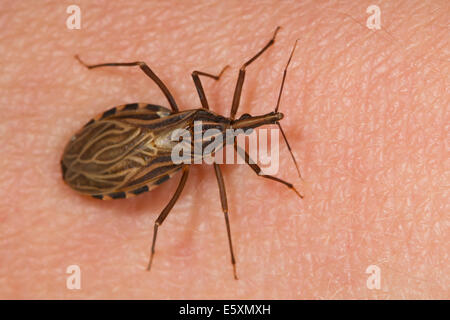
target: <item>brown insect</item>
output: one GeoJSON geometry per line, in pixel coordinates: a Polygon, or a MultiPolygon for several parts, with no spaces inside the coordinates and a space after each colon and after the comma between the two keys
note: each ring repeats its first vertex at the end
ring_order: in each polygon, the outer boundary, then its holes
{"type": "MultiPolygon", "coordinates": [[[[158,228],[163,222],[178,199],[185,185],[189,172],[189,164],[173,162],[171,156],[174,146],[179,142],[171,140],[172,133],[178,129],[186,129],[193,134],[194,122],[202,120],[203,130],[217,128],[222,136],[227,129],[251,129],[268,124],[277,124],[286,142],[299,174],[298,166],[279,122],[284,116],[278,110],[287,70],[295,49],[296,41],[285,68],[275,111],[260,116],[242,115],[239,119],[235,118],[238,109],[247,66],[253,62],[274,43],[276,35],[280,27],[277,27],[271,40],[254,56],[240,67],[229,118],[223,117],[209,110],[209,105],[200,79],[200,75],[218,80],[227,67],[225,67],[218,76],[198,71],[191,72],[203,108],[180,111],[170,91],[154,72],[144,62],[110,63],[87,65],[77,56],[78,61],[89,69],[101,67],[128,66],[139,66],[159,87],[169,102],[171,110],[161,106],[143,103],[135,103],[118,106],[104,112],[91,120],[71,138],[62,155],[61,166],[64,181],[76,191],[102,200],[126,198],[151,190],[169,179],[178,171],[182,170],[182,176],[176,191],[155,222],[150,257],[147,270],[150,270],[155,251],[155,246],[158,228]]],[[[219,164],[213,163],[214,169],[218,183],[222,208],[225,218],[232,265],[235,279],[237,279],[236,266],[231,237],[226,194],[224,182],[219,164]]],[[[290,183],[270,175],[263,174],[259,166],[252,161],[246,151],[238,146],[235,138],[231,141],[223,140],[222,148],[226,143],[233,143],[235,149],[256,174],[281,183],[294,191],[302,199],[302,195],[290,183]]]]}

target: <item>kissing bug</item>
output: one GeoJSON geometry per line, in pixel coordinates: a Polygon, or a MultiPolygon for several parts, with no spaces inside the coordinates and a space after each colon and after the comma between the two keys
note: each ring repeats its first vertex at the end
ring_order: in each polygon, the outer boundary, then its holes
{"type": "MultiPolygon", "coordinates": [[[[291,154],[300,177],[298,166],[279,122],[284,117],[278,110],[288,67],[294,52],[297,40],[292,50],[284,71],[276,107],[274,111],[260,116],[243,115],[236,120],[243,85],[247,67],[272,45],[280,27],[277,27],[270,41],[254,56],[241,66],[234,93],[230,115],[228,119],[211,111],[199,76],[219,80],[226,66],[218,76],[196,70],[191,74],[203,108],[180,111],[172,95],[166,86],[147,64],[141,61],[124,63],[106,63],[91,65],[84,63],[79,57],[75,56],[80,63],[89,69],[104,67],[126,67],[137,66],[158,85],[170,104],[171,110],[161,106],[144,103],[134,103],[117,106],[102,113],[91,120],[73,136],[65,148],[61,161],[63,179],[69,186],[80,193],[104,200],[127,198],[149,191],[171,178],[177,171],[182,170],[181,179],[174,194],[155,222],[150,257],[147,270],[150,270],[154,255],[158,228],[162,224],[177,201],[186,183],[190,167],[186,164],[177,164],[172,161],[171,152],[175,144],[168,139],[174,131],[181,128],[187,128],[192,134],[195,120],[208,123],[208,128],[215,127],[224,136],[226,129],[251,129],[268,124],[277,124],[291,154]]],[[[235,279],[237,279],[236,265],[231,236],[227,200],[223,176],[219,164],[213,163],[215,173],[220,193],[221,204],[225,219],[231,260],[235,279]]],[[[235,151],[239,154],[257,175],[283,184],[292,190],[302,199],[302,196],[291,183],[270,175],[263,174],[261,168],[251,160],[247,152],[238,146],[235,138],[231,142],[224,139],[222,147],[227,143],[233,143],[235,151]]]]}

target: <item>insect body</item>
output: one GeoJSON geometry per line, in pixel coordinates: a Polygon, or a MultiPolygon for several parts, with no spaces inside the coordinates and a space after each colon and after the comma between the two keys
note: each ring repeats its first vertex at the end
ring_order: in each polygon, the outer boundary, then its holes
{"type": "MultiPolygon", "coordinates": [[[[115,107],[104,112],[88,122],[85,126],[74,135],[65,148],[61,161],[61,165],[64,181],[76,191],[102,200],[126,198],[151,190],[169,179],[178,171],[183,171],[182,176],[176,191],[155,222],[150,259],[147,269],[150,269],[153,259],[158,228],[165,219],[182,192],[189,173],[189,164],[173,162],[172,151],[179,141],[173,141],[172,136],[175,131],[181,129],[187,130],[193,137],[195,121],[201,121],[204,126],[202,130],[214,128],[219,134],[224,136],[227,129],[250,129],[269,124],[276,124],[281,128],[279,122],[283,117],[278,108],[288,65],[292,57],[295,47],[292,51],[284,72],[279,98],[275,111],[259,116],[243,115],[239,118],[235,119],[239,104],[246,68],[252,62],[274,43],[278,27],[270,41],[251,59],[241,67],[234,95],[230,117],[223,117],[210,110],[199,76],[205,76],[218,80],[225,69],[217,76],[198,71],[193,71],[192,75],[203,108],[184,111],[180,111],[170,92],[164,84],[144,62],[118,63],[111,63],[88,65],[75,56],[83,65],[90,69],[99,67],[116,66],[139,66],[160,88],[170,104],[171,109],[151,104],[135,103],[115,107]]],[[[234,274],[237,279],[229,221],[225,186],[219,164],[213,163],[214,168],[219,187],[222,209],[224,213],[234,274]]],[[[246,151],[237,146],[236,140],[222,139],[223,143],[233,143],[236,151],[258,175],[284,184],[302,197],[291,184],[273,176],[262,174],[261,170],[249,157],[246,151]]],[[[280,130],[286,142],[284,132],[280,130]]],[[[199,156],[192,153],[192,158],[199,156]]]]}

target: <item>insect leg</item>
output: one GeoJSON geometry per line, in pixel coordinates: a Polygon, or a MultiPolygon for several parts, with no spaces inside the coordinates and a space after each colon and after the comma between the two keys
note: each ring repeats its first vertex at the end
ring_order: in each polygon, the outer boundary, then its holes
{"type": "Polygon", "coordinates": [[[224,71],[230,66],[226,65],[219,74],[218,76],[199,71],[193,71],[192,73],[192,77],[196,88],[203,108],[205,109],[209,109],[209,107],[205,93],[200,79],[199,76],[204,76],[209,77],[215,80],[219,80],[224,71]]]}
{"type": "Polygon", "coordinates": [[[178,112],[179,110],[177,105],[172,95],[169,90],[159,77],[151,70],[145,62],[140,61],[124,63],[106,63],[91,65],[86,64],[80,59],[78,55],[75,55],[75,58],[84,66],[90,69],[101,67],[128,66],[139,66],[143,72],[155,82],[161,90],[166,97],[171,107],[174,112],[178,112]]]}
{"type": "Polygon", "coordinates": [[[261,169],[250,157],[246,151],[238,146],[236,140],[234,142],[234,147],[236,151],[245,161],[258,176],[275,181],[276,181],[283,184],[296,193],[299,197],[303,199],[303,197],[296,189],[292,184],[288,182],[273,176],[269,175],[262,174],[262,170],[261,169]]]}
{"type": "Polygon", "coordinates": [[[234,120],[239,106],[241,94],[245,76],[246,68],[249,65],[255,60],[264,52],[275,42],[275,38],[278,31],[279,31],[280,27],[277,27],[275,31],[271,40],[253,57],[242,65],[239,71],[239,74],[234,93],[230,115],[230,120],[234,120]]]}
{"type": "Polygon", "coordinates": [[[178,199],[184,187],[188,177],[189,171],[189,166],[185,166],[183,169],[183,174],[174,195],[158,217],[156,221],[155,221],[153,237],[151,250],[151,254],[147,270],[150,270],[155,251],[155,246],[158,228],[163,222],[178,199]]]}
{"type": "Polygon", "coordinates": [[[228,213],[227,199],[226,195],[226,191],[223,178],[219,164],[215,163],[214,164],[214,168],[219,188],[221,203],[225,219],[227,231],[229,245],[231,257],[231,262],[233,267],[234,277],[236,280],[238,279],[236,271],[236,263],[233,249],[232,242],[230,227],[228,213]]]}

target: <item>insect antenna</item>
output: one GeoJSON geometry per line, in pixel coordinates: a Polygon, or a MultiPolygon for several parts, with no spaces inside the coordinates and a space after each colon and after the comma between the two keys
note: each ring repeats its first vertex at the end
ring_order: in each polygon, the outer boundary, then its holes
{"type": "MultiPolygon", "coordinates": [[[[287,73],[288,67],[290,63],[297,45],[298,39],[297,39],[292,50],[285,68],[283,74],[280,90],[275,111],[276,112],[278,112],[279,107],[286,77],[287,73]]],[[[287,146],[292,158],[299,176],[302,181],[303,179],[301,175],[300,170],[289,143],[288,142],[287,138],[279,122],[276,122],[282,134],[284,140],[287,146]]]]}

